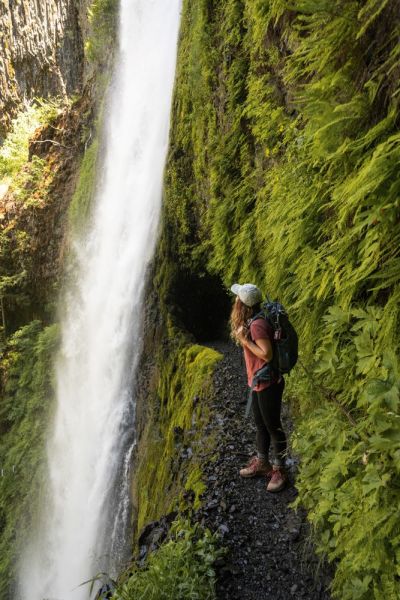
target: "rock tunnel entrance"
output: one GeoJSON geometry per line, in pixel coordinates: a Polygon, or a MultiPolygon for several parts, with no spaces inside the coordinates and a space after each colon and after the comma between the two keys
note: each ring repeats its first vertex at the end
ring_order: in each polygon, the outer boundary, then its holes
{"type": "Polygon", "coordinates": [[[232,300],[231,296],[219,277],[204,273],[200,274],[181,270],[176,278],[172,291],[172,301],[176,318],[181,322],[185,329],[191,333],[198,342],[204,342],[227,338],[229,334],[228,329],[228,324],[232,300]]]}

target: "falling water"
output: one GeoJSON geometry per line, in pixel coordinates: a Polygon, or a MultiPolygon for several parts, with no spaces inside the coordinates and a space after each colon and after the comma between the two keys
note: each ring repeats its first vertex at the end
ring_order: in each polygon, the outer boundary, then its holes
{"type": "Polygon", "coordinates": [[[20,597],[24,600],[82,600],[88,598],[88,587],[78,586],[101,571],[114,572],[118,567],[129,517],[128,509],[130,456],[134,440],[132,382],[139,349],[141,303],[144,289],[146,268],[153,253],[160,208],[163,172],[168,142],[169,118],[175,68],[180,6],[180,0],[121,0],[117,65],[110,96],[105,135],[105,152],[100,183],[91,224],[87,235],[75,242],[76,280],[65,299],[65,315],[62,320],[62,347],[56,370],[57,380],[57,405],[53,431],[48,444],[48,491],[38,533],[28,546],[21,564],[20,597]]]}

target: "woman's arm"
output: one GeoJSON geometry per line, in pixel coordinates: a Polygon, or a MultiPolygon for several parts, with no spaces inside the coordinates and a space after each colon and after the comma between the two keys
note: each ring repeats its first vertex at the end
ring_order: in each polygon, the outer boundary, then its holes
{"type": "Polygon", "coordinates": [[[269,363],[272,359],[273,354],[272,345],[270,339],[266,338],[258,339],[254,342],[245,337],[241,332],[238,336],[242,346],[246,346],[251,352],[259,358],[269,363]]]}

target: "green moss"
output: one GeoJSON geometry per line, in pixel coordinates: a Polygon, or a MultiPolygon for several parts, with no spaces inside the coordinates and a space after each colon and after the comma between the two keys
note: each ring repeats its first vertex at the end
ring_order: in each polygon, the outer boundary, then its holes
{"type": "Polygon", "coordinates": [[[95,139],[86,151],[81,162],[78,181],[69,206],[69,220],[71,228],[75,231],[79,231],[81,227],[85,224],[89,215],[92,202],[95,190],[99,145],[98,140],[96,137],[95,139]]]}
{"type": "Polygon", "coordinates": [[[201,495],[205,492],[206,488],[203,478],[203,473],[202,468],[198,465],[191,468],[189,474],[185,483],[185,490],[194,492],[194,498],[193,505],[194,509],[198,509],[201,504],[201,495]]]}
{"type": "Polygon", "coordinates": [[[163,514],[184,505],[183,497],[184,491],[193,491],[195,507],[199,505],[200,496],[204,489],[202,478],[202,466],[213,446],[212,434],[206,434],[205,429],[209,416],[209,403],[212,396],[212,377],[216,363],[223,357],[212,349],[196,345],[189,345],[183,342],[169,355],[160,352],[158,359],[160,377],[156,398],[154,398],[152,412],[147,416],[148,424],[141,441],[136,479],[136,491],[138,511],[137,527],[139,532],[147,521],[158,518],[163,514]]]}

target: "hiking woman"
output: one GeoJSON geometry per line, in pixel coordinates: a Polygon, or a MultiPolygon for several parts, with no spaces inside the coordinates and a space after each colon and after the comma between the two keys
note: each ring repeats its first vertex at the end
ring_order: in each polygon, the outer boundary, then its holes
{"type": "MultiPolygon", "coordinates": [[[[271,380],[261,382],[254,386],[251,399],[253,413],[257,430],[256,435],[257,455],[252,458],[247,466],[240,470],[240,476],[249,478],[263,475],[267,477],[267,490],[271,492],[278,492],[284,487],[287,479],[284,469],[286,450],[286,437],[281,424],[281,408],[284,385],[284,379],[271,371],[271,380]],[[269,454],[271,441],[273,452],[272,466],[269,461],[269,454]]],[[[231,315],[231,335],[243,348],[249,388],[251,387],[255,373],[262,367],[271,362],[273,354],[273,329],[261,315],[258,319],[262,297],[260,290],[254,284],[234,284],[230,289],[236,296],[231,315]]]]}

